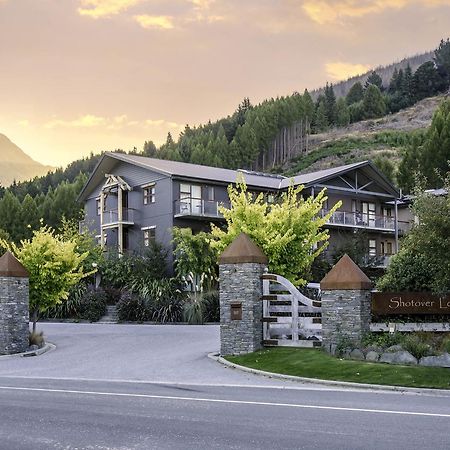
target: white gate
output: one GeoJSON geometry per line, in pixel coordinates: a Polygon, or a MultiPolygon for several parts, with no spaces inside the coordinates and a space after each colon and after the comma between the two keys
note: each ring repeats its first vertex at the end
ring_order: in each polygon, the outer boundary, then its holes
{"type": "Polygon", "coordinates": [[[322,339],[321,302],[308,298],[298,291],[290,281],[280,275],[270,274],[263,274],[262,278],[263,282],[263,345],[269,346],[321,347],[322,339]]]}

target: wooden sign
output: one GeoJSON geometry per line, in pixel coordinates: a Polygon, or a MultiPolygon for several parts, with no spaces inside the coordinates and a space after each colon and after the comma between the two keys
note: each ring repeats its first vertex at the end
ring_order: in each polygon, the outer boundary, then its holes
{"type": "Polygon", "coordinates": [[[422,293],[416,292],[384,293],[386,292],[376,292],[372,294],[372,313],[380,315],[386,315],[405,314],[409,315],[420,314],[450,314],[450,295],[446,294],[442,295],[437,295],[426,292],[422,293]]]}

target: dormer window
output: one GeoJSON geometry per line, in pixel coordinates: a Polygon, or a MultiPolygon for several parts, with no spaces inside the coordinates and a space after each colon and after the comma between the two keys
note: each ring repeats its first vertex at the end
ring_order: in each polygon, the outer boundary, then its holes
{"type": "Polygon", "coordinates": [[[141,189],[143,189],[143,201],[144,205],[149,205],[147,204],[155,203],[155,183],[153,183],[145,186],[141,189]]]}

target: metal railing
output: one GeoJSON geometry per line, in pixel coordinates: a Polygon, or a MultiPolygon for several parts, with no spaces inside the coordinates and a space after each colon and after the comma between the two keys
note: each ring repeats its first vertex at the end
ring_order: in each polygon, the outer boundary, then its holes
{"type": "Polygon", "coordinates": [[[122,218],[119,222],[119,209],[107,210],[103,212],[103,225],[108,225],[115,224],[121,222],[121,223],[134,224],[135,214],[135,210],[130,208],[122,208],[122,218]]]}
{"type": "MultiPolygon", "coordinates": [[[[395,231],[395,217],[382,216],[371,214],[365,214],[358,212],[334,211],[327,222],[329,224],[336,225],[378,229],[395,231]]],[[[324,217],[329,211],[327,210],[321,210],[321,216],[324,217]]],[[[406,222],[402,225],[406,226],[406,222]]]]}
{"type": "Polygon", "coordinates": [[[174,205],[174,216],[189,216],[217,218],[222,218],[223,216],[219,210],[220,205],[229,208],[230,204],[227,202],[211,201],[207,200],[191,198],[183,198],[185,199],[175,200],[174,205]]]}

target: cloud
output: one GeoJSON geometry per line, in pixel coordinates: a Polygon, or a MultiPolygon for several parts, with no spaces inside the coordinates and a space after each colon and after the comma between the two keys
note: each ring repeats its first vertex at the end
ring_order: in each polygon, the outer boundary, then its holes
{"type": "Polygon", "coordinates": [[[173,17],[169,16],[162,16],[142,15],[134,16],[134,20],[138,23],[144,28],[149,29],[174,29],[173,17]]]}
{"type": "Polygon", "coordinates": [[[415,0],[411,1],[405,0],[307,0],[303,3],[302,7],[305,12],[312,20],[320,25],[337,22],[345,18],[359,18],[371,14],[377,14],[389,9],[399,10],[407,6],[414,4],[429,7],[446,5],[450,5],[450,0],[415,0]]]}
{"type": "Polygon", "coordinates": [[[80,0],[80,5],[81,5],[78,9],[78,13],[83,16],[87,16],[96,19],[104,17],[109,17],[120,13],[138,4],[143,2],[145,0],[80,0]]]}
{"type": "Polygon", "coordinates": [[[327,75],[334,80],[345,80],[351,77],[362,74],[366,72],[370,69],[371,65],[360,64],[356,64],[341,62],[331,62],[325,64],[327,75]]]}
{"type": "Polygon", "coordinates": [[[145,129],[154,129],[176,131],[181,131],[185,126],[173,121],[167,121],[163,119],[151,119],[139,120],[131,119],[125,114],[112,117],[103,117],[90,114],[87,114],[71,120],[57,119],[53,119],[45,123],[44,127],[48,129],[65,128],[69,128],[104,129],[117,131],[134,128],[145,129]]]}
{"type": "Polygon", "coordinates": [[[97,127],[105,124],[108,121],[103,117],[88,114],[73,120],[69,120],[55,119],[48,122],[43,127],[50,129],[62,127],[71,128],[88,128],[97,127]]]}

